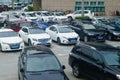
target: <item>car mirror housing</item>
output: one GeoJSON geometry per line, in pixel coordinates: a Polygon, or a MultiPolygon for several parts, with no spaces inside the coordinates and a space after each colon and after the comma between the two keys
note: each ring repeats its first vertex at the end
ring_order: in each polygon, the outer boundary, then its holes
{"type": "Polygon", "coordinates": [[[62,69],[65,69],[66,68],[65,65],[62,65],[62,69]]]}

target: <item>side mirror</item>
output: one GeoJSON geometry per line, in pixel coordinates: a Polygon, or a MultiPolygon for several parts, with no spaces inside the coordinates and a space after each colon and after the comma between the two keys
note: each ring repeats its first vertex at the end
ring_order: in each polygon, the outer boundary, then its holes
{"type": "Polygon", "coordinates": [[[65,65],[62,65],[62,69],[65,69],[66,68],[65,65]]]}
{"type": "Polygon", "coordinates": [[[22,69],[21,67],[20,72],[22,72],[23,74],[24,71],[23,67],[22,69]]]}

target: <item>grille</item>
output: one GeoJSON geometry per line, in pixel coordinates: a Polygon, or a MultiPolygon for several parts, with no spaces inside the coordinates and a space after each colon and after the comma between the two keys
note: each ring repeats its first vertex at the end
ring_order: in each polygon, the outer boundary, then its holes
{"type": "Polygon", "coordinates": [[[50,38],[45,38],[47,39],[38,39],[39,42],[46,42],[50,40],[50,38]]]}

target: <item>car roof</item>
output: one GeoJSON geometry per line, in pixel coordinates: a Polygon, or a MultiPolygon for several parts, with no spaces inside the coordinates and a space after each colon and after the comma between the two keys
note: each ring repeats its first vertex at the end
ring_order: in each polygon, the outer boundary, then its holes
{"type": "Polygon", "coordinates": [[[40,45],[35,45],[37,46],[31,46],[24,48],[23,52],[24,50],[24,53],[22,54],[30,55],[43,54],[54,54],[48,47],[40,45]]]}
{"type": "Polygon", "coordinates": [[[11,29],[5,28],[1,28],[3,29],[0,29],[0,32],[10,31],[14,31],[11,29]]]}
{"type": "Polygon", "coordinates": [[[99,43],[87,42],[85,44],[92,48],[93,48],[99,51],[112,50],[120,50],[120,49],[114,46],[108,44],[102,43],[104,44],[99,43]]]}

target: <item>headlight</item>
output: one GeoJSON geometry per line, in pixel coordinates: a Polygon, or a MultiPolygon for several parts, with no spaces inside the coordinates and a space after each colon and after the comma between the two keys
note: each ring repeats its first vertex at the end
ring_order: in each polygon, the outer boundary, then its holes
{"type": "Polygon", "coordinates": [[[114,35],[119,35],[120,33],[113,32],[114,35]]]}
{"type": "Polygon", "coordinates": [[[95,34],[89,33],[87,34],[91,36],[95,34]]]}
{"type": "Polygon", "coordinates": [[[120,79],[120,75],[118,74],[115,76],[119,79],[120,79]]]}
{"type": "Polygon", "coordinates": [[[37,42],[39,40],[35,39],[32,39],[32,40],[37,42]]]}

